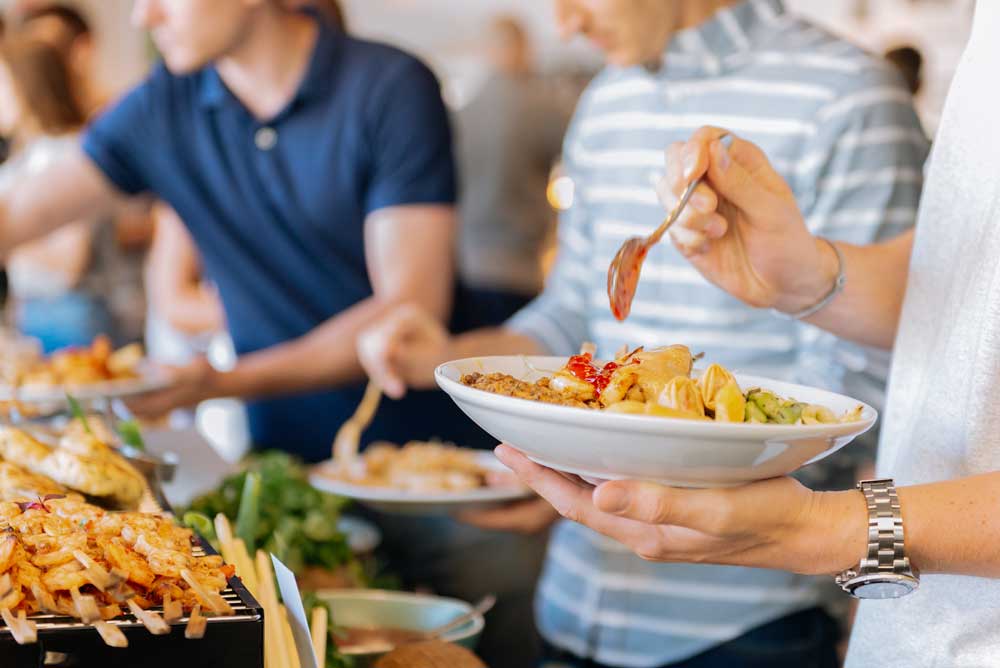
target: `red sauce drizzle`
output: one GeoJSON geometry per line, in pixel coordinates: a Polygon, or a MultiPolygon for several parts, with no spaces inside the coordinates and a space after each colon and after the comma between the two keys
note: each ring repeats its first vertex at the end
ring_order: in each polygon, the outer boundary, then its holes
{"type": "MultiPolygon", "coordinates": [[[[601,394],[610,382],[611,376],[621,365],[615,362],[608,362],[602,367],[595,366],[591,352],[578,355],[573,355],[568,361],[566,367],[575,377],[593,386],[595,391],[595,398],[599,398],[601,394]]],[[[639,364],[640,360],[633,358],[629,364],[639,364]]]]}

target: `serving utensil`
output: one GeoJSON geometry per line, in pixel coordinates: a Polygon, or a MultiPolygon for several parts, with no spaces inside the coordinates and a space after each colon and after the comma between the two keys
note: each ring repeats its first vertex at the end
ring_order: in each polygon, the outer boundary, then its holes
{"type": "MultiPolygon", "coordinates": [[[[628,317],[639,279],[642,265],[650,249],[660,241],[664,235],[680,216],[697,186],[703,181],[704,176],[691,182],[685,189],[677,203],[658,228],[646,237],[632,237],[624,242],[610,263],[607,279],[607,292],[612,313],[617,320],[622,321],[628,317]]],[[[726,134],[719,138],[726,150],[731,145],[732,135],[726,134]]]]}

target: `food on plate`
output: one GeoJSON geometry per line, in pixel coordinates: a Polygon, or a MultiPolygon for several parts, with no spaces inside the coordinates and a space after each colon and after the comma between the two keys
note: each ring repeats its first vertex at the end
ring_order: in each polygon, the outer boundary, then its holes
{"type": "Polygon", "coordinates": [[[145,491],[145,479],[132,466],[111,447],[112,436],[98,419],[83,420],[75,419],[55,443],[43,441],[27,431],[16,427],[0,427],[0,459],[13,463],[32,473],[49,478],[57,484],[89,496],[105,499],[117,507],[130,508],[135,506],[145,491]]]}
{"type": "Polygon", "coordinates": [[[231,571],[218,556],[195,556],[192,549],[193,533],[158,515],[127,512],[109,512],[78,499],[54,495],[0,502],[0,611],[12,614],[47,612],[75,617],[96,626],[108,642],[125,640],[121,634],[99,625],[101,621],[115,618],[127,610],[139,617],[154,634],[168,630],[161,618],[147,608],[180,604],[184,610],[202,609],[220,615],[232,614],[232,609],[221,595],[231,571]]]}
{"type": "Polygon", "coordinates": [[[423,493],[446,492],[460,492],[490,486],[490,471],[479,462],[475,451],[437,442],[422,442],[412,441],[399,448],[395,444],[381,442],[370,445],[354,463],[345,470],[332,470],[329,475],[350,483],[367,486],[380,487],[423,493]]]}
{"type": "Polygon", "coordinates": [[[29,361],[22,360],[18,369],[6,379],[11,384],[25,388],[44,387],[59,387],[74,388],[117,380],[132,379],[139,377],[139,367],[144,355],[142,346],[136,343],[114,350],[107,336],[97,336],[89,347],[69,348],[55,352],[47,357],[38,357],[29,361]]]}
{"type": "Polygon", "coordinates": [[[574,407],[606,410],[610,412],[735,423],[816,424],[857,421],[862,418],[860,405],[838,417],[829,408],[780,397],[769,391],[758,388],[742,389],[732,374],[720,364],[712,364],[696,377],[692,377],[693,356],[685,345],[674,345],[647,351],[641,348],[620,355],[617,359],[603,364],[595,361],[591,351],[570,357],[565,365],[547,376],[531,382],[500,373],[473,373],[462,376],[461,381],[466,386],[506,396],[574,407]]]}

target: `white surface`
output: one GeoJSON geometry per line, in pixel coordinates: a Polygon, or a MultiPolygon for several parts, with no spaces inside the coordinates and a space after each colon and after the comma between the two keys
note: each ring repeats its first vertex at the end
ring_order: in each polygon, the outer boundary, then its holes
{"type": "MultiPolygon", "coordinates": [[[[1000,405],[996,400],[1000,379],[1000,238],[1000,130],[1000,88],[997,84],[1000,60],[1000,1],[980,0],[972,37],[950,92],[929,167],[910,265],[906,297],[901,315],[877,469],[879,476],[891,476],[901,486],[1000,472],[1000,405]]],[[[925,574],[918,591],[897,601],[866,601],[861,604],[849,649],[848,667],[973,668],[1000,666],[1000,579],[925,574]]],[[[942,500],[941,518],[928,532],[949,540],[949,518],[960,519],[967,509],[959,500],[942,500]]],[[[954,552],[998,556],[996,537],[984,526],[978,541],[954,552]]],[[[992,494],[975,500],[996,513],[996,497],[992,494]]]]}
{"type": "MultiPolygon", "coordinates": [[[[550,404],[498,395],[460,384],[462,374],[500,372],[531,381],[545,375],[533,369],[558,369],[566,362],[564,357],[478,357],[440,365],[435,374],[438,383],[470,418],[495,438],[513,445],[541,464],[592,479],[636,478],[683,486],[703,487],[733,485],[783,475],[829,455],[872,426],[878,416],[875,410],[864,403],[863,421],[822,425],[737,424],[620,414],[550,404]]],[[[736,373],[741,388],[761,387],[800,401],[824,405],[839,414],[862,403],[837,393],[736,373]]]]}
{"type": "Polygon", "coordinates": [[[298,585],[294,575],[274,554],[270,554],[274,569],[282,601],[288,613],[287,619],[291,629],[297,652],[300,668],[315,668],[318,664],[314,648],[311,641],[311,634],[298,585]]]}
{"type": "MultiPolygon", "coordinates": [[[[388,488],[353,484],[336,479],[323,473],[324,465],[320,464],[310,476],[310,483],[319,490],[352,499],[362,504],[383,512],[426,515],[439,515],[526,498],[532,494],[526,487],[487,487],[461,492],[446,492],[424,493],[388,488]]],[[[508,471],[490,452],[477,452],[479,464],[486,468],[502,471],[508,471]]]]}

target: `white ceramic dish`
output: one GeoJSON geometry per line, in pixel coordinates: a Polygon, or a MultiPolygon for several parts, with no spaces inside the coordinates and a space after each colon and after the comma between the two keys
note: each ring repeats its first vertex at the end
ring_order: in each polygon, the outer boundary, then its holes
{"type": "Polygon", "coordinates": [[[549,404],[493,394],[461,384],[463,374],[499,372],[530,382],[548,374],[538,371],[560,369],[566,358],[559,357],[502,356],[463,359],[443,364],[434,372],[438,383],[470,418],[494,437],[515,446],[538,463],[592,480],[629,478],[650,480],[678,486],[701,487],[731,486],[785,474],[826,457],[869,429],[876,421],[878,412],[864,403],[835,393],[760,377],[734,374],[743,390],[758,386],[797,400],[826,406],[838,414],[862,404],[862,421],[820,425],[739,424],[620,414],[549,404]]]}
{"type": "Polygon", "coordinates": [[[65,404],[67,393],[80,401],[90,401],[104,399],[124,398],[164,389],[170,385],[168,375],[152,370],[137,378],[124,379],[74,386],[50,385],[24,385],[16,388],[9,385],[0,386],[0,400],[15,400],[26,403],[61,406],[65,404]]]}
{"type": "MultiPolygon", "coordinates": [[[[330,465],[321,463],[314,468],[309,479],[312,485],[322,491],[352,499],[373,509],[389,513],[423,515],[444,515],[476,508],[482,508],[529,497],[533,493],[528,488],[520,486],[505,486],[487,487],[460,492],[441,492],[425,493],[389,488],[353,484],[333,477],[323,471],[330,465]]],[[[485,468],[509,472],[491,452],[477,452],[478,463],[485,468]]]]}

